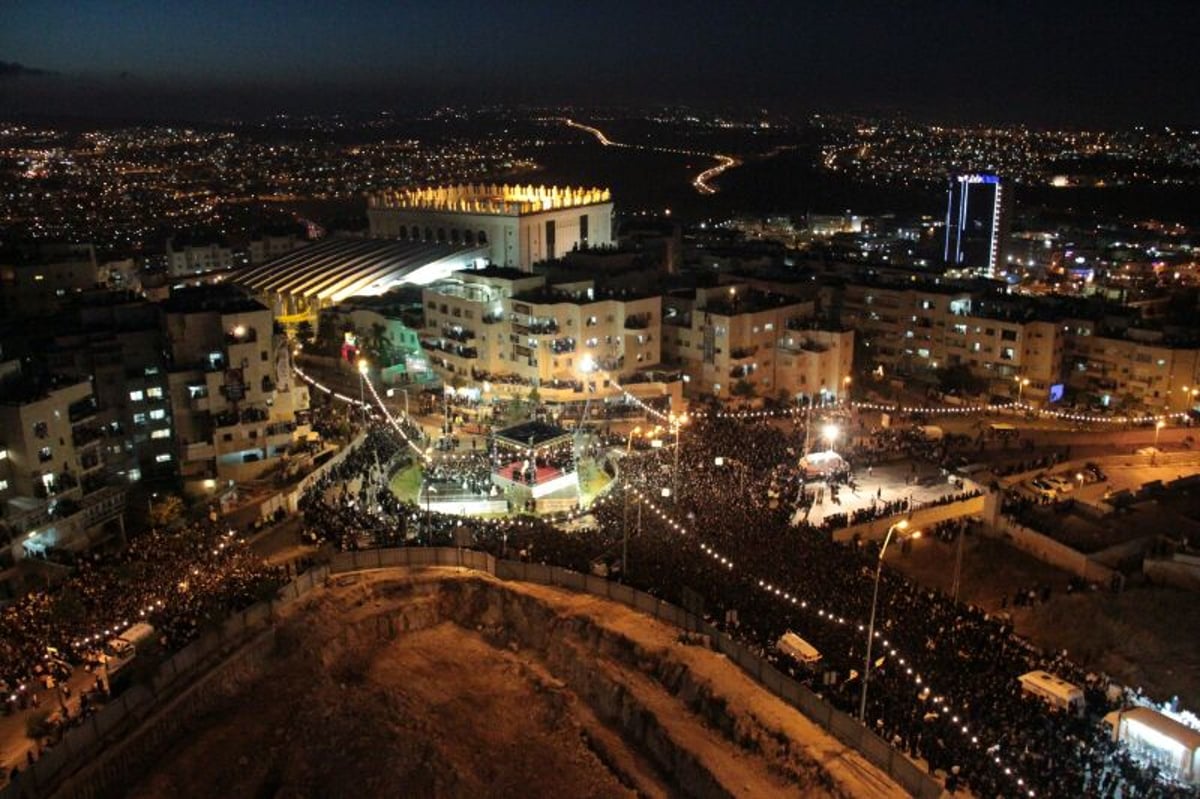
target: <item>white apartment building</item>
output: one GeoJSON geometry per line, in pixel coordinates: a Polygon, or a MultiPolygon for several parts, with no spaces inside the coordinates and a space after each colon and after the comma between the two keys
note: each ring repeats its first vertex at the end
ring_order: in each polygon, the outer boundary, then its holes
{"type": "Polygon", "coordinates": [[[852,366],[854,334],[849,331],[821,329],[814,324],[815,303],[781,295],[754,291],[744,284],[729,284],[669,295],[664,300],[664,353],[669,362],[683,370],[689,394],[730,398],[747,387],[758,395],[831,401],[842,398],[852,366]]]}
{"type": "Polygon", "coordinates": [[[168,381],[180,474],[193,491],[214,479],[241,481],[257,478],[278,465],[292,443],[307,431],[298,422],[310,405],[306,386],[294,379],[286,337],[275,335],[271,311],[259,302],[244,296],[230,285],[178,290],[163,306],[163,323],[169,350],[168,381]]]}
{"type": "Polygon", "coordinates": [[[602,370],[619,382],[635,384],[651,396],[679,389],[664,388],[664,380],[646,375],[661,366],[661,300],[660,296],[599,294],[591,280],[546,286],[545,278],[508,267],[494,267],[456,272],[451,279],[427,286],[422,293],[426,320],[421,343],[432,364],[447,384],[472,385],[494,394],[509,394],[535,387],[550,401],[582,399],[585,392],[611,393],[615,391],[598,372],[602,370]]]}

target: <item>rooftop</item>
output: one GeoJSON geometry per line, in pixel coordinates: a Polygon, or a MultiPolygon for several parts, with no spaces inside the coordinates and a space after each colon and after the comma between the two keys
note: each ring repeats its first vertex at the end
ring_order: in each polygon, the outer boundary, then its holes
{"type": "Polygon", "coordinates": [[[164,313],[202,313],[207,312],[230,313],[240,313],[267,310],[261,302],[246,295],[243,291],[228,283],[221,283],[173,290],[170,296],[162,305],[164,313]]]}
{"type": "Polygon", "coordinates": [[[465,266],[476,258],[485,256],[486,248],[446,243],[429,243],[350,237],[334,237],[298,249],[262,264],[242,269],[232,277],[233,282],[257,293],[298,295],[335,303],[352,296],[382,294],[403,283],[423,283],[465,266]],[[434,278],[426,277],[431,272],[435,274],[434,278]]]}
{"type": "Polygon", "coordinates": [[[540,447],[571,436],[567,430],[548,423],[537,421],[529,421],[499,430],[494,434],[500,443],[520,447],[540,447]]]}
{"type": "Polygon", "coordinates": [[[579,207],[612,202],[609,189],[546,186],[495,184],[460,184],[447,186],[393,190],[371,195],[368,199],[369,209],[408,209],[460,213],[515,216],[565,208],[579,207]]]}

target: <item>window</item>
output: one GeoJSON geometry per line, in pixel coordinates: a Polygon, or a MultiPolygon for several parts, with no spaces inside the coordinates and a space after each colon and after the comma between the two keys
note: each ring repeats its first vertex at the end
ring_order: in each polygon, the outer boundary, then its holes
{"type": "Polygon", "coordinates": [[[8,458],[8,449],[0,449],[0,461],[4,460],[8,458]]]}
{"type": "Polygon", "coordinates": [[[51,447],[47,446],[41,448],[38,453],[40,462],[49,462],[52,458],[52,451],[51,447]]]}
{"type": "Polygon", "coordinates": [[[151,387],[146,390],[146,397],[153,399],[161,399],[163,396],[163,391],[161,387],[151,387]]]}
{"type": "Polygon", "coordinates": [[[166,417],[166,413],[165,409],[155,409],[150,411],[149,418],[153,420],[161,420],[166,417]]]}
{"type": "Polygon", "coordinates": [[[164,428],[152,431],[150,437],[153,439],[162,439],[169,438],[171,433],[170,428],[164,428]]]}
{"type": "Polygon", "coordinates": [[[1000,355],[1001,360],[1013,360],[1015,355],[1014,348],[1007,347],[1001,348],[1000,355]]]}
{"type": "Polygon", "coordinates": [[[9,485],[7,480],[0,479],[0,491],[8,490],[7,489],[9,485]]]}
{"type": "Polygon", "coordinates": [[[1001,331],[1001,339],[1005,341],[1017,341],[1017,330],[1003,329],[1001,331]]]}
{"type": "Polygon", "coordinates": [[[260,358],[262,362],[266,362],[269,360],[269,356],[268,351],[263,350],[260,354],[260,358]]]}
{"type": "Polygon", "coordinates": [[[172,455],[169,453],[160,453],[155,456],[155,461],[158,463],[163,463],[168,462],[172,460],[172,455]]]}
{"type": "Polygon", "coordinates": [[[136,390],[129,392],[130,401],[138,402],[144,400],[144,392],[141,390],[136,390]]]}
{"type": "Polygon", "coordinates": [[[133,416],[133,420],[135,424],[143,425],[147,422],[147,417],[145,413],[135,413],[133,416]]]}

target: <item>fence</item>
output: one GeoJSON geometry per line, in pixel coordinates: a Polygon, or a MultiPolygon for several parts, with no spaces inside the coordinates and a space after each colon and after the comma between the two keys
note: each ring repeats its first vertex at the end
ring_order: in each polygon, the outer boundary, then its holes
{"type": "Polygon", "coordinates": [[[865,540],[882,539],[891,525],[902,519],[908,519],[913,528],[925,528],[943,521],[969,516],[980,516],[984,514],[987,497],[986,493],[980,495],[939,505],[919,506],[911,511],[907,511],[839,529],[833,533],[833,540],[837,542],[845,542],[853,540],[855,536],[865,540]]]}
{"type": "Polygon", "coordinates": [[[36,799],[56,792],[67,799],[90,799],[116,792],[115,786],[127,784],[128,764],[111,745],[114,739],[130,731],[148,719],[189,685],[194,677],[238,652],[256,634],[269,630],[277,612],[324,583],[329,574],[326,566],[306,572],[284,587],[276,600],[257,604],[228,618],[224,622],[161,663],[149,681],[134,686],[118,696],[78,726],[68,729],[56,745],[48,749],[30,766],[22,770],[17,778],[0,792],[0,799],[36,799]],[[73,779],[66,785],[63,781],[86,767],[89,779],[73,779]]]}
{"type": "Polygon", "coordinates": [[[769,691],[821,726],[840,741],[860,753],[912,795],[921,799],[934,799],[942,794],[942,786],[921,768],[850,716],[834,708],[803,685],[783,674],[753,652],[700,618],[660,599],[606,579],[549,565],[496,559],[489,554],[470,550],[443,548],[404,548],[338,553],[329,564],[330,575],[369,569],[416,566],[457,566],[489,573],[502,580],[538,583],[590,594],[623,604],[673,626],[710,636],[716,649],[769,691]]]}
{"type": "MultiPolygon", "coordinates": [[[[308,571],[281,589],[276,600],[251,606],[162,663],[149,683],[131,688],[67,735],[0,793],[0,799],[38,799],[56,791],[66,799],[93,799],[116,792],[130,780],[133,756],[111,741],[146,721],[147,746],[166,746],[182,722],[168,714],[153,715],[181,693],[181,683],[216,662],[230,663],[255,632],[268,632],[279,611],[323,584],[332,575],[375,569],[425,567],[459,567],[487,573],[500,579],[555,586],[616,601],[673,626],[709,636],[717,650],[774,695],[789,704],[886,773],[905,790],[918,799],[937,799],[943,787],[921,768],[853,718],[833,707],[801,684],[780,672],[752,651],[698,617],[660,599],[606,579],[548,565],[496,559],[488,553],[468,549],[442,547],[377,549],[337,553],[329,564],[308,571]]],[[[146,757],[145,746],[136,755],[146,757]]]]}

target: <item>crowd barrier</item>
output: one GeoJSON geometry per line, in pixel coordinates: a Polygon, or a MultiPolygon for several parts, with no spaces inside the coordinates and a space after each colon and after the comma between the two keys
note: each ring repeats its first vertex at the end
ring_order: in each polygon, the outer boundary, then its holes
{"type": "MultiPolygon", "coordinates": [[[[338,552],[329,563],[309,570],[281,588],[276,600],[257,604],[233,616],[160,664],[150,681],[122,693],[80,726],[71,728],[57,745],[47,751],[0,793],[0,799],[39,799],[56,792],[65,799],[91,799],[116,793],[138,774],[130,773],[129,762],[112,744],[117,735],[130,732],[181,693],[193,678],[214,666],[231,662],[234,655],[257,635],[271,630],[276,614],[326,582],[332,576],[377,569],[435,567],[456,567],[487,573],[499,579],[554,586],[618,602],[678,628],[709,636],[715,649],[737,665],[754,680],[860,754],[917,799],[935,799],[943,793],[940,783],[900,752],[850,716],[833,707],[803,685],[774,668],[761,657],[699,617],[658,598],[606,579],[550,565],[497,559],[488,553],[462,548],[422,548],[414,547],[338,552]],[[86,768],[87,779],[67,779],[86,768]]],[[[171,726],[170,718],[157,718],[144,731],[154,744],[169,740],[169,734],[153,725],[171,726]]]]}

